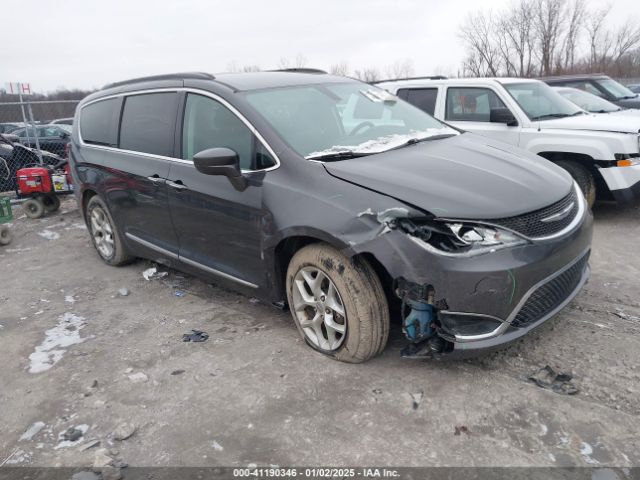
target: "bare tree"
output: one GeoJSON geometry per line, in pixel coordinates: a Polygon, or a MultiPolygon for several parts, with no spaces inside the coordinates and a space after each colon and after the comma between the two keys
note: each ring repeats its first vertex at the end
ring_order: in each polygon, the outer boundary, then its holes
{"type": "Polygon", "coordinates": [[[556,51],[560,39],[565,18],[566,11],[563,7],[563,0],[537,0],[535,7],[534,26],[540,63],[540,73],[543,75],[552,75],[555,62],[556,51]]]}
{"type": "Polygon", "coordinates": [[[534,46],[532,29],[534,10],[532,0],[523,0],[518,4],[514,4],[511,10],[506,12],[501,18],[496,21],[496,32],[498,47],[503,58],[503,63],[507,76],[531,76],[533,72],[533,52],[534,46]]]}
{"type": "Polygon", "coordinates": [[[585,18],[587,12],[585,0],[574,0],[568,8],[566,30],[561,50],[564,54],[564,57],[560,56],[557,57],[563,61],[557,65],[559,69],[566,69],[570,70],[574,69],[576,61],[576,55],[580,33],[584,26],[585,18]]]}
{"type": "Polygon", "coordinates": [[[592,70],[604,67],[604,60],[609,54],[611,47],[611,40],[609,32],[605,31],[606,25],[606,19],[611,9],[610,4],[592,12],[589,16],[589,20],[585,26],[589,39],[590,54],[589,59],[589,68],[592,70]]]}
{"type": "Polygon", "coordinates": [[[501,66],[501,61],[500,50],[497,44],[494,34],[495,23],[491,12],[485,13],[480,11],[473,14],[469,14],[466,19],[459,32],[459,36],[466,42],[469,49],[469,56],[465,67],[476,72],[480,76],[498,76],[501,66]]]}
{"type": "Polygon", "coordinates": [[[334,64],[330,66],[330,73],[334,75],[343,76],[348,76],[349,74],[349,67],[347,62],[345,61],[341,61],[338,63],[334,64]]]}
{"type": "Polygon", "coordinates": [[[411,59],[406,59],[404,60],[397,60],[386,68],[386,75],[390,78],[400,79],[401,78],[408,78],[414,75],[415,70],[411,59]]]}
{"type": "Polygon", "coordinates": [[[374,82],[380,80],[380,73],[378,69],[373,67],[368,67],[370,68],[365,68],[361,70],[355,70],[354,74],[357,78],[365,82],[369,83],[374,82]]]}

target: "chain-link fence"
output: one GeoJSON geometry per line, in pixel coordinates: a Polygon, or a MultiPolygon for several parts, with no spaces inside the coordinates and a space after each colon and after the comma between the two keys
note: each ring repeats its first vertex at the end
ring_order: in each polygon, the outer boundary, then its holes
{"type": "Polygon", "coordinates": [[[0,103],[0,195],[18,195],[18,184],[17,171],[24,167],[46,165],[55,166],[61,163],[66,156],[66,147],[70,138],[72,119],[79,100],[31,101],[5,102],[0,103]]]}

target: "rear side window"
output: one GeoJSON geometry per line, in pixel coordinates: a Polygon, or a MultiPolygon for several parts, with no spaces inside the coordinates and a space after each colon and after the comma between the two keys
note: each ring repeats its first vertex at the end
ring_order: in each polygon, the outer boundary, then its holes
{"type": "Polygon", "coordinates": [[[80,118],[80,128],[82,139],[85,143],[98,145],[111,146],[117,146],[117,125],[121,101],[118,97],[93,103],[82,108],[80,118]]]}
{"type": "Polygon", "coordinates": [[[424,111],[425,112],[433,116],[435,111],[435,107],[437,96],[437,88],[417,88],[415,89],[402,89],[398,90],[398,96],[424,111]]]}
{"type": "Polygon", "coordinates": [[[449,88],[447,92],[446,107],[446,120],[457,121],[490,122],[490,110],[500,108],[505,109],[507,108],[494,91],[486,88],[449,88]]]}
{"type": "Polygon", "coordinates": [[[177,96],[175,92],[158,93],[128,96],[125,100],[120,129],[120,148],[133,151],[171,157],[173,153],[177,96]]]}

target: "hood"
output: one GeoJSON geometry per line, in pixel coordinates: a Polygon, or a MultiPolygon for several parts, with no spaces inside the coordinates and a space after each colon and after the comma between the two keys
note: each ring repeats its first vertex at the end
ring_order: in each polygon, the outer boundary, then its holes
{"type": "Polygon", "coordinates": [[[590,114],[579,115],[574,117],[569,117],[539,121],[538,125],[542,130],[547,129],[558,129],[577,130],[598,131],[632,133],[638,133],[640,130],[640,117],[635,117],[614,115],[590,114]]]}
{"type": "Polygon", "coordinates": [[[569,193],[572,186],[572,180],[567,172],[544,159],[506,144],[469,133],[465,133],[446,139],[429,141],[374,155],[339,161],[324,163],[325,168],[332,176],[397,199],[440,217],[467,219],[491,219],[508,217],[537,210],[558,201],[569,193]]]}
{"type": "Polygon", "coordinates": [[[609,114],[618,116],[622,116],[640,118],[640,109],[633,108],[631,109],[625,109],[613,112],[609,112],[609,114]]]}
{"type": "Polygon", "coordinates": [[[636,108],[634,109],[640,108],[640,96],[636,94],[636,97],[629,99],[622,99],[613,101],[613,104],[614,103],[624,108],[636,108]]]}
{"type": "Polygon", "coordinates": [[[539,123],[541,129],[588,130],[596,132],[609,132],[638,133],[640,130],[640,117],[635,118],[627,116],[626,117],[615,115],[603,115],[595,113],[588,113],[583,115],[579,115],[574,117],[558,118],[550,120],[541,120],[539,123]]]}

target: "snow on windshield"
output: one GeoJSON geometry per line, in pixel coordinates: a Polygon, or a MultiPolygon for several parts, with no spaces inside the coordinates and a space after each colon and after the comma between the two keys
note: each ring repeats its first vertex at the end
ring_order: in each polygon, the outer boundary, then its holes
{"type": "Polygon", "coordinates": [[[379,153],[385,151],[401,146],[412,140],[422,140],[437,135],[445,134],[446,135],[457,135],[459,132],[447,127],[442,128],[432,128],[418,131],[414,130],[406,134],[397,134],[379,137],[359,144],[350,146],[336,145],[324,150],[313,152],[304,157],[307,159],[311,159],[337,153],[346,152],[369,154],[379,153]]]}

